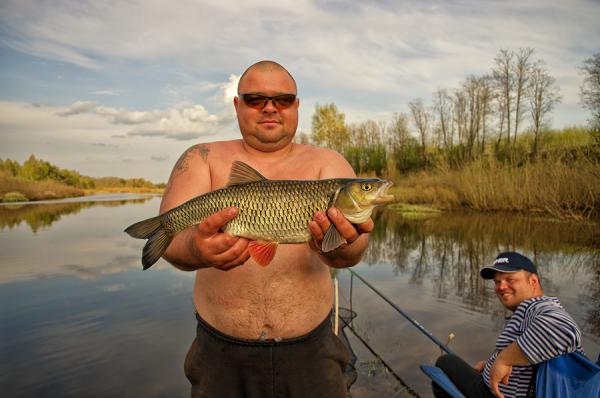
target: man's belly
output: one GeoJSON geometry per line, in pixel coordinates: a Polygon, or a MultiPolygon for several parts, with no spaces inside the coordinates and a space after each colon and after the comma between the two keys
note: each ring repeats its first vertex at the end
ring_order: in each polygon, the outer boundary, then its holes
{"type": "Polygon", "coordinates": [[[252,261],[227,272],[214,269],[206,269],[197,271],[194,289],[194,302],[196,309],[202,318],[222,333],[239,338],[252,339],[294,338],[308,333],[321,323],[332,309],[333,288],[329,270],[307,246],[303,245],[280,245],[273,262],[266,267],[262,267],[252,261]]]}

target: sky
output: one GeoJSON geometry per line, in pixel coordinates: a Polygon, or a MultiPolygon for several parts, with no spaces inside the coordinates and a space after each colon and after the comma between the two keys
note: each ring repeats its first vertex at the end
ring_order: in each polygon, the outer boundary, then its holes
{"type": "Polygon", "coordinates": [[[0,4],[0,157],[23,162],[30,154],[85,175],[96,176],[140,177],[164,183],[180,154],[195,143],[240,138],[232,102],[239,76],[250,64],[267,58],[283,64],[297,80],[300,105],[299,131],[310,133],[312,115],[317,104],[335,103],[349,123],[373,120],[390,121],[395,112],[408,112],[408,102],[420,97],[429,105],[437,88],[456,89],[467,76],[489,74],[499,49],[534,48],[534,58],[543,60],[558,86],[562,100],[553,113],[550,123],[555,128],[585,124],[590,115],[580,104],[578,92],[583,79],[580,68],[585,59],[600,51],[600,0],[529,0],[397,1],[287,0],[275,1],[131,0],[127,1],[3,0],[0,4]]]}

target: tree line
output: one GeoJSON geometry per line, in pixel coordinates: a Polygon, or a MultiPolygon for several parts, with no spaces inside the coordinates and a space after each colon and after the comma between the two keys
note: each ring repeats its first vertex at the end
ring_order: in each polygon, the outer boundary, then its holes
{"type": "Polygon", "coordinates": [[[136,188],[153,188],[160,187],[161,183],[157,185],[142,178],[130,178],[108,177],[96,178],[83,175],[76,171],[61,168],[46,161],[36,158],[33,154],[21,164],[17,161],[9,159],[0,160],[0,173],[30,181],[57,181],[73,187],[82,189],[131,187],[136,188]]]}
{"type": "MultiPolygon", "coordinates": [[[[481,75],[469,75],[454,89],[440,88],[436,90],[429,106],[419,97],[408,102],[408,112],[396,112],[389,122],[368,121],[349,124],[345,123],[345,114],[334,104],[317,105],[312,118],[312,135],[299,134],[297,142],[309,142],[334,149],[343,154],[358,173],[392,174],[396,171],[404,172],[442,165],[458,169],[476,160],[491,156],[503,162],[521,163],[536,160],[541,152],[540,139],[548,127],[548,121],[555,107],[562,100],[555,79],[550,73],[544,61],[537,58],[533,48],[521,48],[517,50],[502,49],[498,52],[488,73],[481,75]]],[[[585,78],[580,90],[582,105],[592,111],[589,129],[593,142],[600,143],[600,52],[585,61],[581,68],[585,78]]]]}

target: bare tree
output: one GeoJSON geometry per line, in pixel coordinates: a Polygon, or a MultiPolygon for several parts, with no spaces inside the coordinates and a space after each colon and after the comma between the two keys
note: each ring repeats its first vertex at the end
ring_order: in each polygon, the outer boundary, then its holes
{"type": "Polygon", "coordinates": [[[502,127],[506,124],[506,130],[507,142],[510,142],[511,136],[511,116],[512,110],[514,80],[512,72],[512,65],[515,54],[507,49],[501,49],[494,60],[495,66],[492,70],[492,74],[496,87],[499,92],[497,98],[499,105],[499,109],[504,113],[500,118],[501,123],[499,136],[502,136],[503,131],[502,127]]]}
{"type": "Polygon", "coordinates": [[[431,118],[431,114],[427,111],[423,103],[422,99],[419,98],[410,102],[409,103],[409,108],[413,117],[414,124],[418,131],[421,145],[421,154],[423,163],[425,163],[426,157],[425,151],[427,139],[429,132],[431,118]]]}
{"type": "Polygon", "coordinates": [[[487,121],[491,112],[491,103],[493,96],[493,92],[489,76],[478,76],[470,75],[462,84],[461,89],[456,95],[456,101],[454,105],[455,114],[459,123],[459,130],[461,138],[461,142],[465,145],[467,159],[471,160],[478,154],[484,153],[487,130],[487,121]],[[478,148],[478,152],[474,151],[478,148]]]}
{"type": "Polygon", "coordinates": [[[581,68],[584,74],[584,80],[580,88],[580,98],[583,105],[592,112],[591,126],[598,140],[600,140],[600,53],[597,53],[585,60],[581,68]]]}
{"type": "Polygon", "coordinates": [[[457,91],[454,93],[453,108],[453,113],[454,115],[453,120],[456,127],[458,144],[465,144],[467,135],[468,116],[467,107],[467,100],[465,95],[463,91],[457,91]]]}
{"type": "Polygon", "coordinates": [[[534,140],[532,150],[532,158],[536,158],[539,145],[539,137],[545,118],[552,110],[556,104],[560,102],[561,98],[558,92],[558,87],[555,86],[555,80],[548,72],[545,67],[544,63],[540,59],[532,68],[529,87],[530,95],[530,110],[532,121],[534,136],[534,140]]]}
{"type": "Polygon", "coordinates": [[[410,137],[410,132],[408,124],[408,116],[404,113],[394,113],[391,124],[387,130],[388,136],[388,146],[394,151],[400,150],[406,147],[410,137]]]}
{"type": "Polygon", "coordinates": [[[383,131],[380,124],[372,120],[366,120],[368,121],[353,124],[348,127],[348,134],[349,142],[352,146],[359,147],[366,147],[380,144],[383,140],[383,131]]]}
{"type": "Polygon", "coordinates": [[[515,55],[515,63],[512,68],[513,70],[515,87],[515,123],[513,133],[513,145],[515,144],[519,129],[519,126],[523,112],[523,102],[527,101],[529,83],[528,82],[530,78],[533,65],[530,59],[534,51],[532,48],[520,48],[515,55]]]}
{"type": "Polygon", "coordinates": [[[439,123],[440,143],[446,152],[453,144],[452,129],[452,99],[446,89],[438,89],[434,95],[434,101],[433,108],[436,112],[439,123]]]}
{"type": "Polygon", "coordinates": [[[480,91],[479,93],[480,97],[479,101],[481,109],[481,123],[480,146],[480,152],[483,156],[485,149],[488,128],[487,122],[492,112],[492,102],[494,95],[490,76],[484,76],[480,78],[480,91]]]}
{"type": "Polygon", "coordinates": [[[479,80],[476,76],[470,75],[465,81],[462,86],[463,91],[466,102],[466,137],[467,157],[470,161],[473,157],[473,147],[479,133],[480,123],[480,108],[478,103],[479,99],[479,80]]]}

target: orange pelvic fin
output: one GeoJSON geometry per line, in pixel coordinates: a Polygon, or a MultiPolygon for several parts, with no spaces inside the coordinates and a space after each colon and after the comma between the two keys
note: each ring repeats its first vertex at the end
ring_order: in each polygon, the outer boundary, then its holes
{"type": "Polygon", "coordinates": [[[250,241],[248,247],[251,256],[253,260],[262,266],[267,266],[272,260],[276,252],[278,246],[278,242],[252,241],[250,241]]]}

